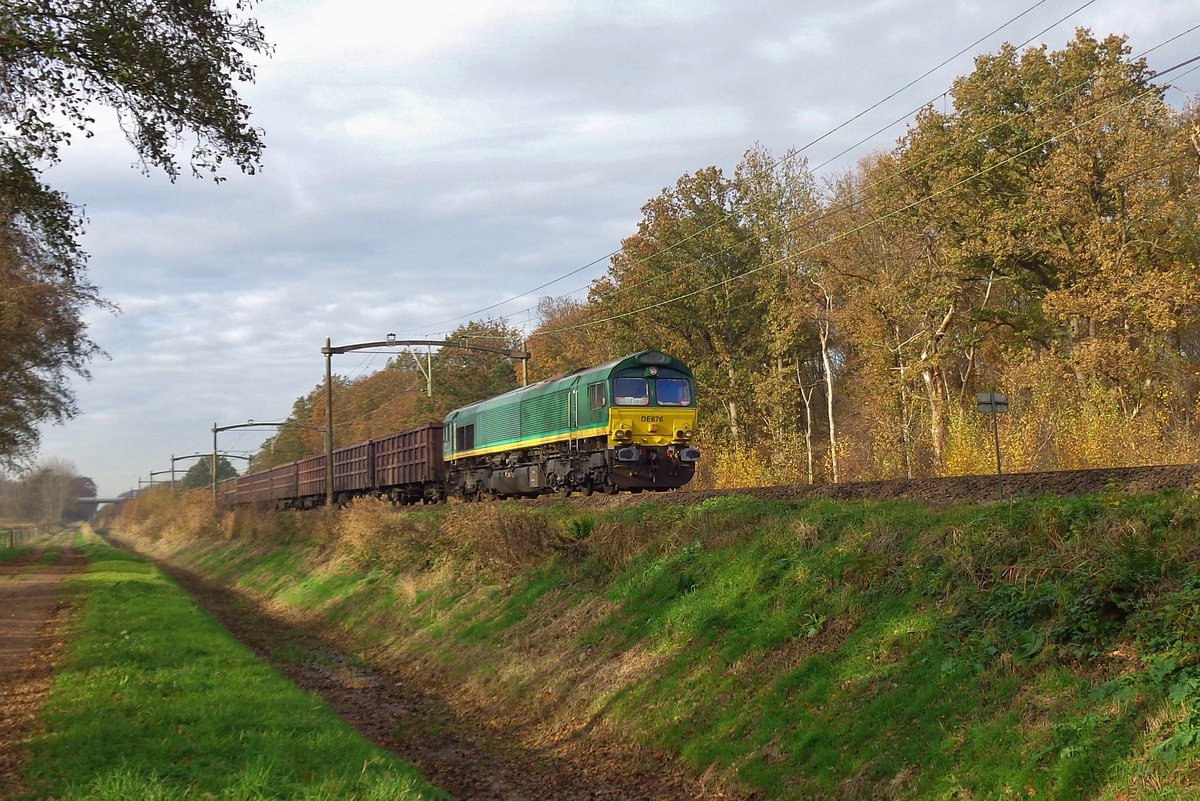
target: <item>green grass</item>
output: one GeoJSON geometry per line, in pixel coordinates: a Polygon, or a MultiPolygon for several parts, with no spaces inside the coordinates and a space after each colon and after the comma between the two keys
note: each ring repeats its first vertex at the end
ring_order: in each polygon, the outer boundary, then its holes
{"type": "Polygon", "coordinates": [[[26,775],[33,797],[71,799],[216,799],[229,800],[440,799],[448,797],[425,784],[411,768],[362,739],[317,697],[303,692],[240,645],[154,567],[120,550],[89,544],[90,570],[72,584],[79,606],[76,630],[44,711],[45,731],[34,743],[26,775]]]}
{"type": "MultiPolygon", "coordinates": [[[[355,569],[352,554],[329,570],[314,547],[211,544],[207,556],[227,580],[275,595],[342,628],[365,647],[378,644],[428,660],[480,693],[552,717],[565,708],[583,709],[657,750],[677,754],[699,774],[712,768],[771,799],[1054,799],[1062,801],[1184,801],[1200,783],[1200,496],[1168,494],[1020,500],[1010,505],[937,507],[911,502],[766,502],[739,495],[715,498],[693,507],[660,507],[652,502],[596,515],[563,510],[528,512],[575,532],[578,545],[515,570],[488,571],[447,530],[420,549],[376,550],[355,569]],[[616,531],[642,536],[644,548],[631,558],[616,558],[600,538],[616,531]]],[[[398,514],[395,530],[432,530],[427,511],[398,514]]]]}
{"type": "Polygon", "coordinates": [[[0,564],[5,564],[13,561],[32,551],[33,546],[18,546],[11,548],[0,548],[0,564]]]}
{"type": "Polygon", "coordinates": [[[1135,763],[1156,762],[1164,772],[1195,765],[1197,647],[1195,623],[1185,624],[1200,597],[1200,580],[1186,555],[1195,537],[1195,501],[1089,499],[1032,503],[1023,508],[932,510],[905,503],[885,504],[799,505],[790,513],[764,503],[756,535],[729,548],[706,548],[698,541],[635,561],[607,589],[616,611],[585,636],[590,643],[613,642],[619,650],[637,642],[679,651],[662,672],[620,690],[612,709],[628,725],[647,732],[652,744],[680,753],[699,770],[717,763],[776,798],[847,797],[896,787],[904,798],[1003,797],[1009,788],[1048,799],[1101,798],[1135,763]],[[788,647],[799,649],[840,621],[849,634],[829,650],[818,648],[792,668],[754,670],[753,665],[788,647]],[[828,533],[815,547],[802,544],[773,522],[782,517],[828,533]],[[1144,730],[1161,715],[1185,716],[1174,735],[1146,738],[1144,730]],[[1053,688],[1054,721],[1027,717],[1047,685],[1053,688]],[[1076,552],[1092,561],[1064,574],[1054,551],[1076,552]],[[1108,656],[1123,645],[1142,656],[1139,664],[1115,666],[1108,656]],[[1176,632],[1164,629],[1160,603],[1176,598],[1176,632]],[[1003,574],[1023,564],[1041,578],[1006,581],[1003,574]],[[1169,666],[1161,677],[1148,670],[1158,650],[1169,666]],[[1103,702],[1123,685],[1130,686],[1123,704],[1103,702]],[[954,547],[932,545],[951,534],[962,541],[954,547]],[[1119,667],[1131,672],[1109,679],[1119,667]]]}

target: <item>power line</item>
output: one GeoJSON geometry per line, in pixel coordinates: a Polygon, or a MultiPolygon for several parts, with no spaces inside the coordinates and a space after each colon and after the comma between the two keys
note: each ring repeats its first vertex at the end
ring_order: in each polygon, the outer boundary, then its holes
{"type": "MultiPolygon", "coordinates": [[[[727,279],[640,308],[584,323],[538,332],[538,335],[578,330],[613,321],[651,310],[710,291],[771,268],[780,266],[819,247],[827,245],[878,224],[949,192],[1021,157],[1052,143],[1058,138],[1079,129],[1142,99],[1157,89],[1149,89],[1136,96],[1044,140],[1009,157],[937,191],[816,244],[804,248],[799,252],[749,270],[727,279]]],[[[1165,71],[1161,74],[1200,60],[1196,57],[1165,71]]],[[[1196,67],[1183,74],[1188,75],[1200,68],[1196,67]]]]}
{"type": "MultiPolygon", "coordinates": [[[[864,192],[881,186],[888,182],[899,178],[927,164],[964,146],[963,142],[955,142],[917,162],[863,187],[864,192]]],[[[790,227],[766,232],[777,234],[793,232],[802,225],[815,224],[841,211],[851,209],[863,201],[859,200],[848,204],[842,204],[839,208],[823,209],[806,216],[790,227]]],[[[610,299],[652,283],[664,280],[687,268],[685,263],[664,273],[660,273],[637,282],[620,286],[605,299],[610,299]]],[[[1020,119],[1082,88],[1095,80],[1095,75],[1063,90],[1040,105],[1034,103],[1027,109],[1016,115],[1011,119],[1020,119]]],[[[631,266],[645,263],[647,260],[671,251],[675,247],[709,230],[732,216],[732,213],[725,215],[718,221],[685,237],[674,245],[660,249],[649,255],[632,261],[631,266]]],[[[1198,24],[1137,55],[1134,59],[1141,59],[1153,52],[1200,28],[1198,24]]],[[[816,172],[880,132],[897,123],[892,124],[853,145],[815,168],[811,172],[816,172]]],[[[1152,71],[1148,77],[1157,78],[1188,65],[1199,59],[1198,57],[1159,71],[1152,71]]],[[[998,122],[991,127],[974,133],[977,136],[984,136],[1013,121],[1009,119],[998,122]]],[[[1100,102],[1118,93],[1114,91],[1096,101],[1100,102]]],[[[590,288],[594,283],[568,293],[590,288]]],[[[777,165],[784,160],[780,159],[773,164],[777,165]]],[[[896,122],[903,121],[910,113],[896,122]]],[[[1016,48],[1023,47],[1031,39],[1016,48]]],[[[1048,28],[1036,35],[1040,36],[1048,28]]]]}
{"type": "MultiPolygon", "coordinates": [[[[922,109],[932,104],[938,98],[933,98],[889,123],[844,149],[809,171],[815,174],[830,164],[836,161],[882,133],[909,118],[922,109]]],[[[657,250],[652,253],[632,261],[631,266],[642,264],[652,258],[669,252],[690,240],[708,231],[731,217],[734,212],[730,212],[708,226],[693,232],[679,241],[657,250]]],[[[1019,50],[1094,3],[1095,0],[1088,1],[1031,36],[1019,44],[1014,46],[1014,50],[1019,50]]],[[[486,308],[489,309],[510,302],[545,287],[594,265],[605,259],[610,259],[622,251],[617,250],[578,269],[573,271],[522,294],[486,308]]],[[[646,284],[661,280],[684,268],[681,266],[666,273],[659,274],[633,284],[619,287],[610,297],[636,289],[646,284]]],[[[957,143],[933,154],[920,163],[910,166],[881,180],[887,180],[896,178],[927,163],[937,157],[959,148],[961,144],[957,143]]],[[[1195,25],[1146,50],[1134,57],[1136,59],[1141,59],[1153,52],[1200,28],[1200,25],[1195,25]]],[[[769,171],[773,171],[786,161],[792,159],[805,149],[829,135],[828,133],[798,150],[791,152],[765,167],[769,171]]],[[[1056,100],[1090,83],[1094,78],[1090,77],[1075,86],[1064,90],[1050,100],[1056,100]]],[[[571,290],[564,294],[568,297],[576,293],[592,287],[594,282],[571,290]]],[[[1177,65],[1164,71],[1150,73],[1152,77],[1157,77],[1184,65],[1177,65]]],[[[518,315],[531,312],[538,307],[531,306],[514,313],[518,315]]],[[[812,222],[817,222],[829,215],[832,211],[827,211],[819,214],[812,222]]],[[[997,125],[981,133],[991,132],[1005,123],[997,123],[997,125]]],[[[1026,115],[1039,106],[1034,106],[1018,116],[1026,115]]],[[[965,49],[972,47],[992,34],[987,35],[965,49]]],[[[1006,25],[1024,15],[1019,15],[1004,25],[1006,25]]],[[[908,85],[909,87],[921,79],[917,78],[908,85]]],[[[991,33],[994,33],[1006,26],[1002,26],[991,33]]],[[[903,88],[887,98],[895,96],[903,88]]],[[[1027,9],[1026,14],[1037,6],[1027,9]]],[[[862,116],[862,112],[851,120],[862,116]]],[[[958,56],[953,56],[944,64],[958,56]]],[[[925,77],[937,68],[926,73],[925,77]]],[[[939,97],[944,97],[947,93],[943,93],[939,97]]],[[[871,185],[876,186],[883,181],[871,185]]]]}
{"type": "MultiPolygon", "coordinates": [[[[955,53],[865,109],[768,166],[767,170],[772,171],[784,163],[836,133],[900,94],[996,34],[1045,4],[1049,0],[1038,0],[1034,4],[955,53]]],[[[430,328],[473,317],[527,296],[609,260],[620,252],[619,248],[540,285],[505,300],[500,301],[472,312],[429,324],[430,328]]],[[[1087,0],[1084,4],[1031,38],[1039,36],[1096,2],[1096,0],[1087,0]]],[[[668,247],[673,248],[704,232],[707,228],[694,233],[689,237],[668,247]]],[[[716,221],[714,226],[723,221],[716,221]]]]}

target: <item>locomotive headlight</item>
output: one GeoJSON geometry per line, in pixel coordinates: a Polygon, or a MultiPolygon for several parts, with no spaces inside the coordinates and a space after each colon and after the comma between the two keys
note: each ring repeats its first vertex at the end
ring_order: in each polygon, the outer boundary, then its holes
{"type": "Polygon", "coordinates": [[[617,429],[614,433],[615,438],[619,440],[624,441],[632,439],[632,430],[628,429],[617,429]]]}

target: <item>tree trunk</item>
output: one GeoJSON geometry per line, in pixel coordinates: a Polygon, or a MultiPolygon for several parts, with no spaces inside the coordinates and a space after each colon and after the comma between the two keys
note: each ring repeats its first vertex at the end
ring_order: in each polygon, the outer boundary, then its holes
{"type": "Polygon", "coordinates": [[[943,464],[944,445],[946,437],[945,414],[945,399],[942,393],[942,384],[939,374],[941,368],[931,365],[922,370],[922,376],[926,390],[927,399],[930,410],[930,427],[933,467],[935,474],[941,475],[943,464]]]}
{"type": "Polygon", "coordinates": [[[901,334],[898,326],[893,324],[893,335],[896,341],[896,345],[893,349],[895,368],[899,376],[898,387],[898,396],[899,406],[898,415],[900,448],[904,464],[906,478],[910,479],[914,478],[911,426],[912,414],[908,386],[907,366],[904,355],[904,348],[907,343],[901,341],[901,334]]]}
{"type": "Polygon", "coordinates": [[[740,438],[738,414],[738,404],[733,395],[737,388],[736,373],[732,363],[727,363],[726,368],[729,380],[729,396],[726,405],[729,421],[731,441],[736,444],[740,444],[740,438]]]}
{"type": "Polygon", "coordinates": [[[826,396],[826,401],[829,431],[829,446],[832,480],[835,484],[840,483],[840,475],[836,425],[834,411],[834,386],[829,347],[831,332],[831,323],[827,320],[818,323],[818,329],[823,370],[827,389],[826,396]]]}
{"type": "Polygon", "coordinates": [[[936,359],[942,341],[947,333],[956,313],[955,305],[951,304],[937,329],[923,348],[920,359],[922,364],[921,372],[930,409],[930,424],[931,444],[934,472],[938,475],[942,474],[944,448],[946,436],[946,405],[945,384],[942,368],[936,359]]]}
{"type": "Polygon", "coordinates": [[[798,386],[804,406],[805,418],[804,434],[806,450],[807,472],[807,483],[811,485],[815,482],[814,467],[813,438],[813,413],[812,400],[817,384],[805,386],[801,372],[801,362],[797,358],[796,365],[796,376],[798,386]]]}

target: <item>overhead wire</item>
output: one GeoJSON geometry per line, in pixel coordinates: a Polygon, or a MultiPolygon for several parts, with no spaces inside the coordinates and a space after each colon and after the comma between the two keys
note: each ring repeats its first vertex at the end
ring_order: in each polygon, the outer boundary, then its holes
{"type": "MultiPolygon", "coordinates": [[[[932,104],[937,98],[935,97],[866,136],[841,151],[810,170],[810,173],[815,174],[827,166],[900,123],[932,104]]],[[[647,255],[632,261],[632,265],[641,264],[660,255],[667,253],[710,230],[730,218],[735,212],[730,212],[712,223],[665,247],[659,249],[647,255]]],[[[1093,4],[1095,0],[1088,1],[1013,47],[1018,50],[1025,47],[1032,42],[1089,6],[1093,4]]],[[[620,286],[610,297],[636,289],[646,284],[661,280],[669,276],[678,270],[683,269],[684,264],[677,268],[651,277],[640,282],[620,286]]],[[[1196,25],[1146,50],[1133,58],[1140,59],[1159,49],[1196,30],[1200,25],[1196,25]]],[[[884,179],[899,177],[907,171],[915,169],[935,158],[961,146],[956,144],[933,154],[924,161],[909,167],[884,179]]],[[[767,171],[772,171],[785,162],[797,156],[806,148],[823,138],[823,136],[803,148],[790,152],[766,167],[767,171]]],[[[1063,90],[1051,100],[1057,99],[1089,83],[1094,78],[1090,78],[1073,87],[1063,90]]],[[[588,284],[565,292],[563,297],[568,297],[584,290],[589,289],[595,285],[595,280],[588,284]]],[[[502,302],[496,306],[504,304],[556,282],[561,279],[556,279],[523,294],[502,302]]],[[[611,253],[599,260],[595,261],[586,266],[591,266],[604,259],[610,259],[622,251],[618,250],[611,253]]],[[[536,309],[536,305],[513,312],[517,315],[528,313],[536,309]]],[[[828,214],[823,213],[814,221],[818,221],[828,214]]],[[[1004,123],[999,123],[990,130],[994,130],[1004,123]]],[[[566,277],[580,270],[576,270],[562,277],[566,277]]],[[[949,93],[945,92],[937,97],[943,97],[949,93]]],[[[909,86],[916,82],[919,78],[911,82],[909,86]]],[[[989,38],[986,36],[976,42],[989,38]]],[[[1030,113],[1028,110],[1022,114],[1030,113]]]]}
{"type": "MultiPolygon", "coordinates": [[[[800,252],[758,267],[725,280],[636,309],[570,326],[550,329],[537,333],[542,335],[582,329],[638,314],[689,298],[771,268],[781,266],[787,261],[814,249],[839,240],[859,231],[882,222],[949,191],[1052,141],[1052,137],[1001,162],[903,207],[894,210],[800,252]]],[[[774,170],[784,163],[891,99],[1000,30],[1029,13],[1048,0],[1042,0],[1007,22],[886,97],[795,151],[791,151],[783,157],[768,165],[767,169],[774,170]]],[[[475,312],[441,321],[435,325],[451,322],[499,307],[545,288],[607,260],[618,254],[619,250],[610,253],[518,295],[483,308],[475,312]]],[[[929,101],[857,142],[819,165],[813,171],[819,170],[911,116],[917,111],[929,105],[929,101]]],[[[1092,4],[1096,0],[1090,0],[1072,12],[1023,42],[1018,48],[1023,47],[1036,38],[1092,4]]],[[[1062,136],[1140,99],[1141,95],[1056,135],[1062,136]]],[[[1147,50],[1134,58],[1142,58],[1160,48],[1196,30],[1200,25],[1196,25],[1147,50]]],[[[409,393],[389,399],[381,406],[349,420],[340,420],[336,425],[341,426],[364,419],[409,393]]],[[[386,351],[368,351],[363,354],[371,356],[359,365],[354,377],[361,375],[373,362],[376,354],[390,353],[386,351]]],[[[1200,60],[1198,56],[1162,71],[1153,73],[1151,77],[1157,77],[1200,60]]],[[[660,252],[665,252],[700,234],[702,230],[644,258],[652,258],[660,252]]],[[[244,432],[238,431],[235,443],[240,444],[244,437],[244,432]]],[[[888,180],[902,175],[905,171],[901,171],[882,180],[888,180]]],[[[354,411],[366,404],[353,406],[350,411],[354,411]]],[[[537,307],[530,307],[517,313],[527,312],[537,307]]],[[[719,220],[708,227],[720,224],[724,220],[719,220]]],[[[1190,70],[1183,75],[1189,75],[1196,70],[1190,70]]],[[[658,280],[662,275],[646,281],[658,280]]],[[[586,289],[594,283],[579,289],[586,289]]]]}
{"type": "MultiPolygon", "coordinates": [[[[956,142],[933,153],[922,160],[890,174],[863,187],[863,191],[873,189],[907,174],[961,148],[964,143],[956,142]]],[[[1035,111],[1082,88],[1095,80],[1096,75],[1090,77],[1061,91],[1041,104],[1035,104],[1010,119],[999,122],[989,128],[975,133],[978,137],[992,132],[1016,119],[1030,115],[1035,111]]],[[[611,299],[617,296],[669,278],[690,265],[683,264],[672,269],[633,283],[620,286],[605,299],[611,299]]],[[[837,213],[855,207],[856,203],[842,204],[838,208],[818,210],[786,229],[776,229],[767,233],[790,233],[803,224],[816,224],[837,213]]],[[[732,212],[715,222],[687,236],[670,246],[656,250],[651,254],[632,261],[632,265],[642,264],[652,258],[669,252],[676,247],[692,239],[733,216],[732,212]]],[[[811,170],[815,173],[877,135],[912,115],[914,111],[855,143],[811,170]]],[[[1138,54],[1134,59],[1141,59],[1153,52],[1200,28],[1198,24],[1138,54]]],[[[1162,71],[1152,71],[1148,77],[1155,78],[1193,62],[1187,61],[1162,71]]],[[[1054,26],[1050,26],[1016,47],[1020,48],[1054,26]]],[[[586,286],[570,291],[567,295],[593,287],[595,281],[586,286]]]]}
{"type": "MultiPolygon", "coordinates": [[[[826,139],[897,96],[1007,27],[1011,25],[1045,4],[1049,0],[1038,0],[1034,4],[984,35],[881,99],[768,166],[767,170],[774,170],[784,163],[826,139]]],[[[428,324],[430,328],[473,317],[520,299],[611,259],[620,252],[619,248],[540,285],[512,297],[471,312],[428,324]]],[[[1087,0],[1083,4],[1030,39],[1039,36],[1093,4],[1097,0],[1087,0]]],[[[676,247],[686,241],[686,239],[669,246],[676,247]]],[[[706,229],[695,232],[692,236],[698,236],[706,229]]],[[[720,220],[711,225],[719,225],[720,220]]],[[[522,309],[520,313],[530,309],[522,309]]]]}
{"type": "MultiPolygon", "coordinates": [[[[1127,106],[1144,99],[1156,91],[1156,87],[1144,91],[1136,96],[1069,128],[1051,136],[1034,145],[921,198],[799,251],[731,277],[685,293],[635,309],[579,324],[546,330],[539,335],[578,330],[621,319],[665,306],[721,287],[774,267],[779,267],[795,258],[878,224],[949,192],[1025,155],[1052,143],[1057,139],[1107,116],[1127,106]]],[[[1199,56],[1171,68],[1161,74],[1200,60],[1199,56]]],[[[1200,68],[1196,67],[1183,74],[1188,75],[1200,68]]]]}

